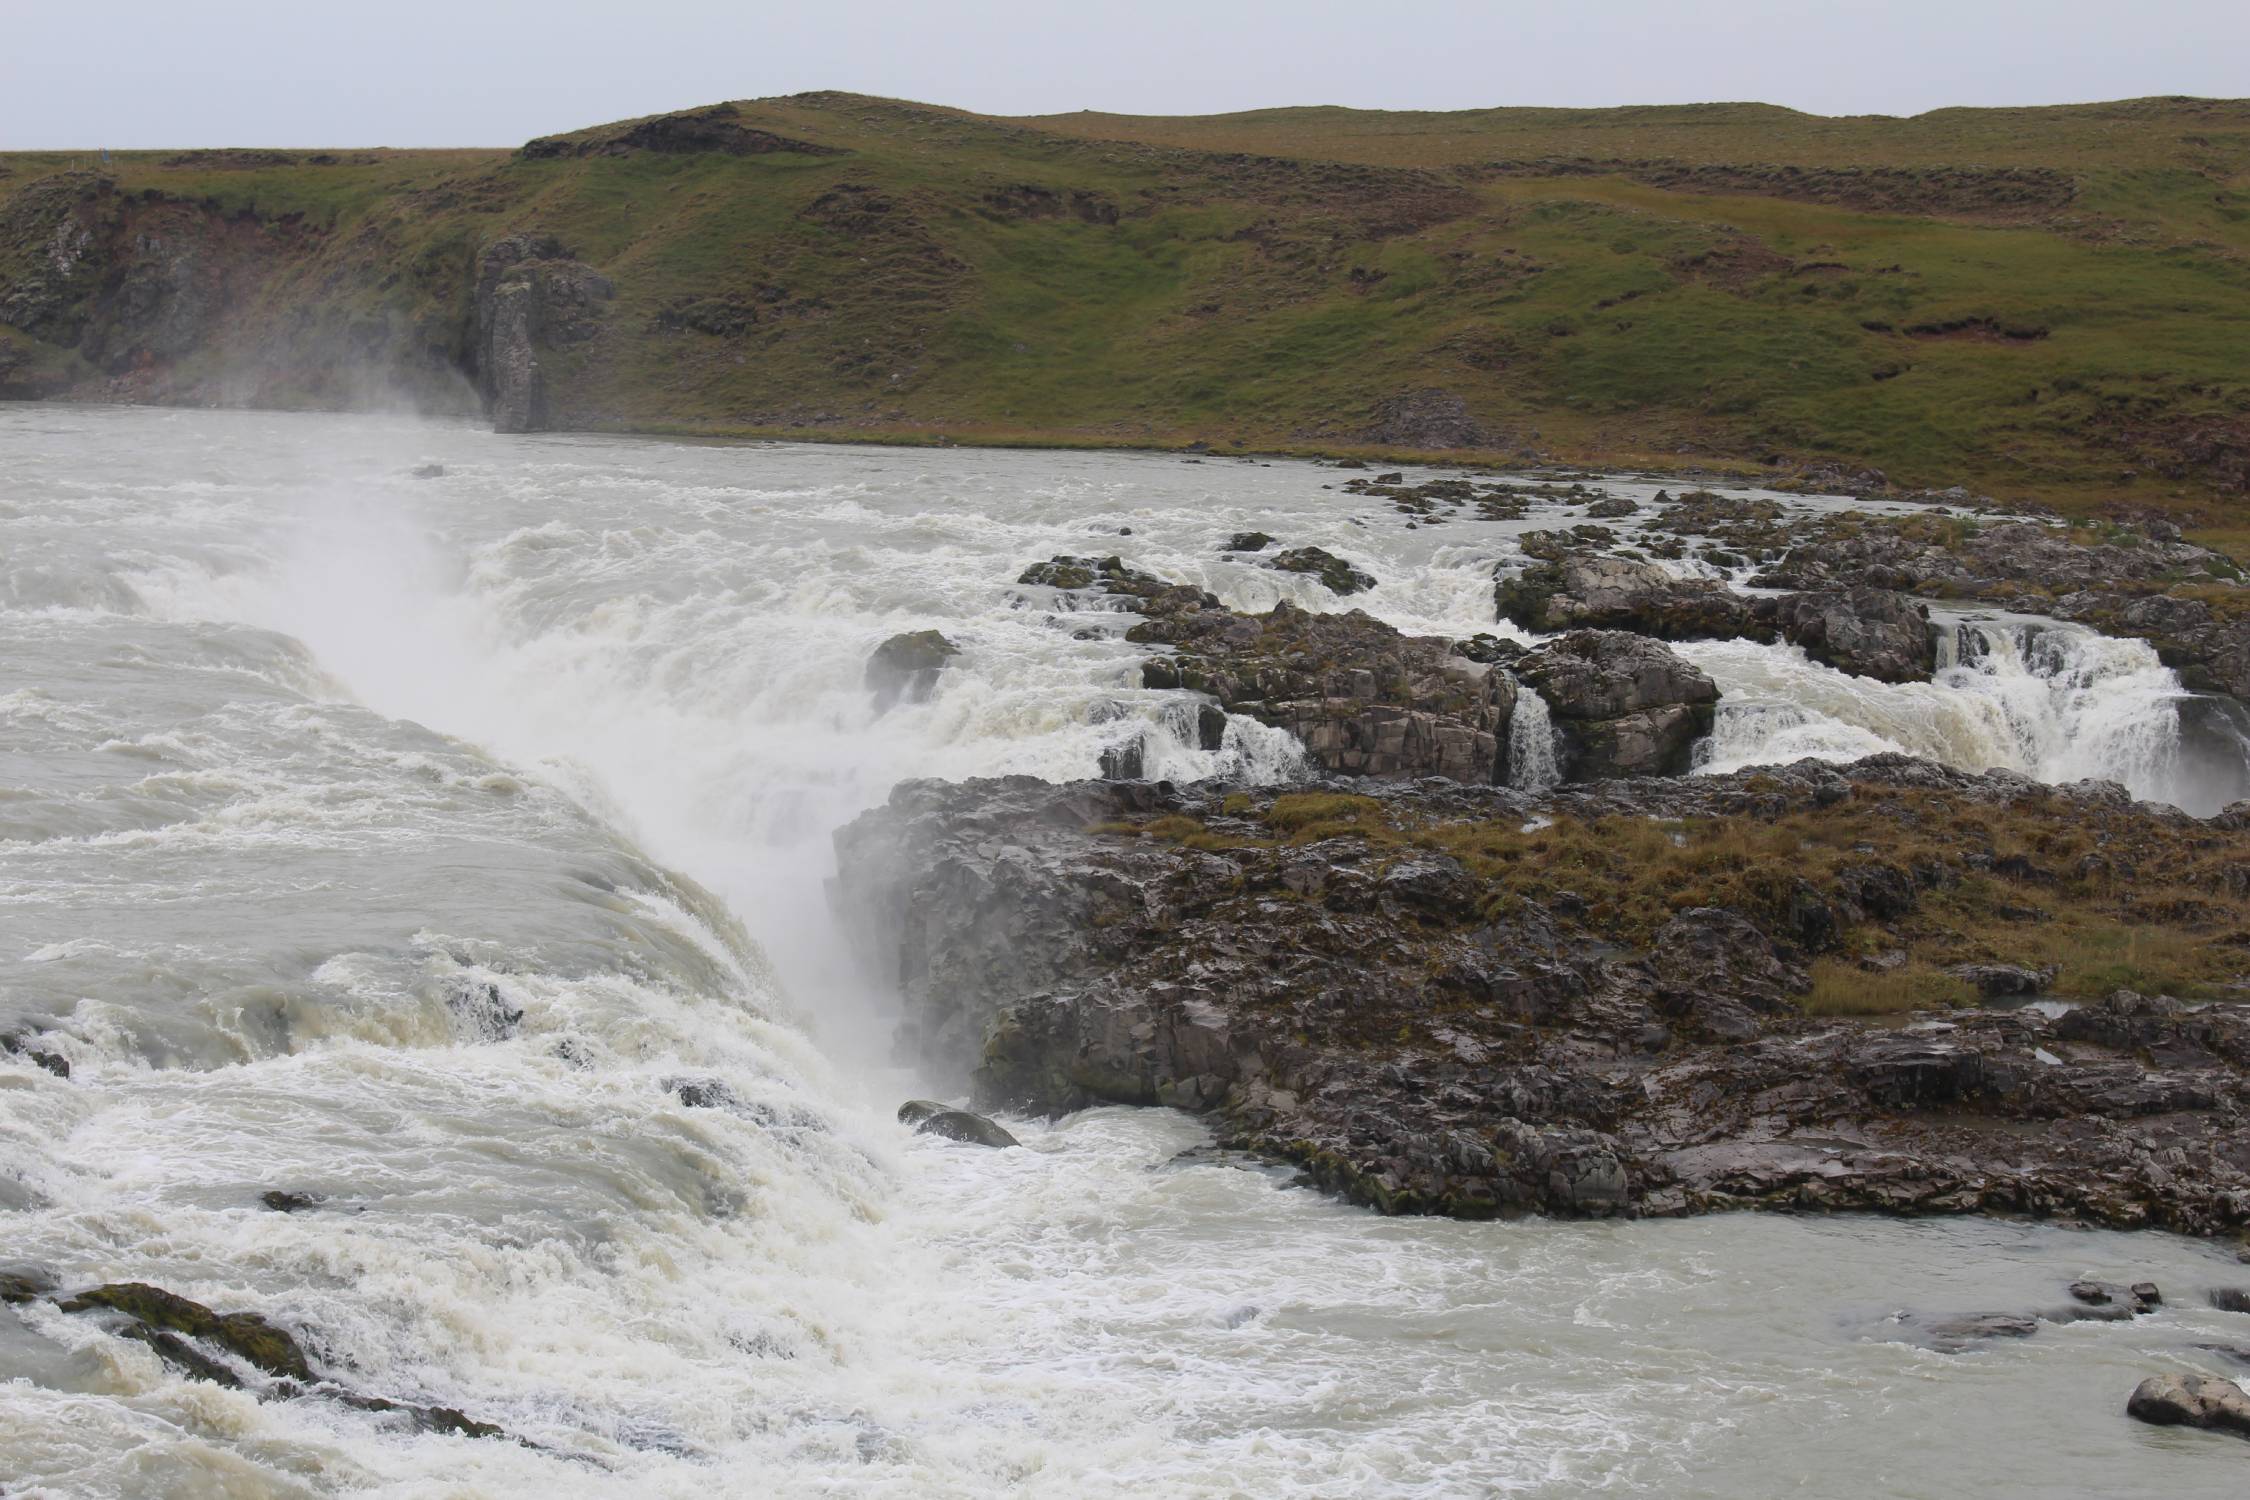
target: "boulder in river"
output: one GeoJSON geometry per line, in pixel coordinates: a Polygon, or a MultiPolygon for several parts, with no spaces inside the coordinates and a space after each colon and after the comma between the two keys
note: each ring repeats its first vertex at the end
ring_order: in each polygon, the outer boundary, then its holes
{"type": "Polygon", "coordinates": [[[1575,631],[1517,659],[1514,674],[1545,699],[1562,746],[1567,780],[1593,780],[1620,776],[1671,775],[1687,771],[1693,741],[1710,732],[1720,691],[1710,677],[1658,641],[1620,631],[1575,631]]]}
{"type": "Polygon", "coordinates": [[[2170,1374],[2147,1377],[2134,1389],[2127,1403],[2127,1415],[2152,1425],[2181,1425],[2233,1433],[2250,1438],[2250,1398],[2237,1383],[2224,1377],[2195,1374],[2170,1374]]]}
{"type": "Polygon", "coordinates": [[[1248,553],[1261,551],[1275,544],[1275,538],[1261,531],[1248,531],[1234,534],[1220,549],[1222,553],[1248,553]]]}
{"type": "Polygon", "coordinates": [[[1324,549],[1314,546],[1283,550],[1266,563],[1268,567],[1281,571],[1312,575],[1335,594],[1345,596],[1375,588],[1377,581],[1374,577],[1324,549]]]}
{"type": "Polygon", "coordinates": [[[1011,1133],[987,1117],[929,1100],[910,1100],[900,1106],[896,1117],[920,1134],[931,1134],[964,1143],[994,1148],[1014,1147],[1021,1144],[1011,1133]]]}
{"type": "Polygon", "coordinates": [[[237,1385],[241,1382],[203,1354],[180,1342],[181,1336],[219,1348],[264,1373],[309,1384],[316,1378],[294,1336],[255,1313],[218,1314],[205,1306],[146,1283],[120,1283],[101,1286],[59,1301],[58,1305],[65,1314],[102,1309],[122,1317],[121,1332],[150,1344],[160,1355],[202,1377],[237,1385]]]}
{"type": "Polygon", "coordinates": [[[1210,607],[1157,615],[1128,631],[1127,640],[1174,646],[1173,654],[1151,658],[1143,667],[1143,685],[1153,688],[1186,688],[1211,694],[1220,707],[1292,732],[1315,762],[1332,772],[1371,776],[1444,776],[1459,781],[1490,782],[1504,777],[1503,752],[1517,691],[1507,673],[1458,655],[1446,640],[1406,635],[1364,613],[1316,614],[1282,602],[1264,616],[1245,616],[1210,607]]]}
{"type": "Polygon", "coordinates": [[[1724,638],[1756,634],[1750,601],[1713,580],[1682,578],[1653,563],[1571,549],[1553,560],[1537,562],[1515,573],[1495,576],[1495,601],[1498,617],[1531,630],[1548,633],[1580,629],[1624,630],[1669,640],[1724,638]]]}
{"type": "Polygon", "coordinates": [[[1894,591],[1869,587],[1851,587],[1837,590],[1792,595],[1758,604],[1755,613],[1772,618],[1782,638],[1800,646],[1811,659],[1851,674],[1893,683],[1928,681],[1935,667],[1935,646],[1926,606],[1894,591]]]}
{"type": "Polygon", "coordinates": [[[951,659],[960,654],[960,648],[939,631],[931,629],[897,635],[883,642],[867,660],[862,682],[875,696],[877,711],[883,711],[902,701],[911,703],[925,701],[934,690],[940,673],[951,659]]]}

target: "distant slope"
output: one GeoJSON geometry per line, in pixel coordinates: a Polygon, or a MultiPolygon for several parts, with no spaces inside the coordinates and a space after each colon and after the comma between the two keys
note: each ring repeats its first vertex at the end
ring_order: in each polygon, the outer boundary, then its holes
{"type": "Polygon", "coordinates": [[[1106,443],[1232,442],[1272,450],[1556,454],[1589,460],[1874,465],[1902,483],[1955,483],[2064,503],[2250,507],[2250,102],[2182,100],[1833,120],[1760,105],[1399,113],[1313,108],[1162,120],[1085,113],[1019,121],[842,94],[807,94],[622,122],[503,151],[0,154],[0,393],[325,406],[403,399],[449,411],[489,404],[507,425],[1106,443]]]}

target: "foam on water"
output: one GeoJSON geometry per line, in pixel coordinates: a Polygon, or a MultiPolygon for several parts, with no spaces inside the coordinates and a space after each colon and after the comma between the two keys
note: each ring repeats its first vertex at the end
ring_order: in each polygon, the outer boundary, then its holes
{"type": "MultiPolygon", "coordinates": [[[[2155,1442],[2114,1417],[2123,1390],[2224,1316],[2176,1307],[2161,1322],[2067,1328],[1961,1360],[1883,1340],[1888,1313],[2051,1302],[2075,1274],[2196,1284],[2219,1273],[2203,1245],[1998,1225],[1733,1220],[1615,1226],[1381,1221],[1255,1171],[1172,1160],[1205,1136],[1180,1115],[1106,1110],[1019,1130],[1028,1150],[984,1153],[905,1135],[888,1111],[916,1082],[886,1065],[888,995],[838,943],[822,897],[830,832],[909,775],[1090,775],[1103,751],[1137,735],[1150,776],[1292,775],[1294,743],[1241,718],[1207,751],[1192,703],[1143,689],[1121,617],[1016,587],[1023,565],[1056,553],[1112,553],[1245,606],[1362,607],[1411,629],[1490,630],[1490,572],[1527,522],[1423,527],[1322,488],[1322,469],[1103,455],[689,447],[310,417],[28,408],[0,413],[0,1024],[32,1027],[72,1076],[0,1058],[0,1217],[8,1257],[51,1265],[71,1284],[137,1278],[303,1329],[316,1356],[372,1394],[459,1406],[531,1445],[395,1434],[333,1402],[263,1402],[170,1373],[148,1349],[43,1306],[0,1315],[0,1465],[25,1493],[65,1495],[1030,1495],[1796,1494],[1848,1473],[1869,1495],[2134,1488],[2155,1442]],[[929,701],[876,712],[859,672],[886,635],[934,626],[964,648],[929,701]],[[1336,551],[1381,580],[1352,601],[1217,549],[1249,526],[1336,551]],[[265,1189],[324,1194],[313,1212],[264,1211],[265,1189]]],[[[2047,666],[2036,643],[2013,647],[2027,677],[2083,676],[2046,707],[1983,655],[1919,691],[1837,687],[1786,651],[1693,648],[1738,699],[1796,694],[1833,724],[1886,738],[1943,701],[2016,704],[1978,722],[2006,753],[2073,775],[2074,727],[2121,721],[2099,763],[2161,766],[2132,735],[2113,672],[2047,666]]],[[[2217,1443],[2162,1452],[2168,1494],[2232,1494],[2240,1461],[2217,1443]]],[[[1511,759],[1538,780],[1537,701],[1527,693],[1511,759]]]]}

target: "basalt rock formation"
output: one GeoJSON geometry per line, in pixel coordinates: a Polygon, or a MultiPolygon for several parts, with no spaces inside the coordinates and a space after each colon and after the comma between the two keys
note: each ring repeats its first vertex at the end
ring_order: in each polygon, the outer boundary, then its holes
{"type": "MultiPolygon", "coordinates": [[[[2124,992],[2055,1020],[2028,1009],[1943,1008],[1923,1026],[1807,1013],[1822,956],[1955,941],[1971,913],[2067,889],[2111,902],[2098,874],[2057,875],[2001,855],[2020,840],[2097,848],[2157,881],[2250,897],[2250,807],[2210,823],[2132,802],[2114,787],[2048,788],[2008,774],[1971,775],[1896,756],[1711,778],[1607,782],[1535,796],[1502,788],[1363,780],[1277,790],[1039,781],[912,782],[838,835],[837,903],[903,985],[912,1050],[989,1105],[1051,1113],[1102,1102],[1170,1105],[1202,1114],[1223,1143],[1301,1165],[1319,1184],[1390,1213],[1676,1214],[1741,1207],[2012,1213],[2209,1234],[2250,1226],[2250,1006],[2238,1000],[2199,1007],[2124,992]]],[[[2234,921],[2227,908],[2130,908],[2148,925],[2234,921]]]]}
{"type": "Polygon", "coordinates": [[[1622,631],[1575,631],[1516,659],[1512,670],[1547,702],[1559,739],[1567,779],[1595,780],[1618,776],[1678,774],[1688,769],[1693,742],[1711,731],[1719,691],[1710,677],[1655,640],[1622,631]]]}
{"type": "Polygon", "coordinates": [[[1928,680],[1936,663],[1927,607],[1892,589],[1844,585],[1777,597],[1740,595],[1712,579],[1680,577],[1651,562],[1574,550],[1495,578],[1495,602],[1499,617],[1531,630],[1549,632],[1583,629],[1622,630],[1670,641],[1741,638],[1763,641],[1785,640],[1803,647],[1811,658],[1847,672],[1888,682],[1928,680]]]}
{"type": "Polygon", "coordinates": [[[1120,560],[1059,557],[1026,570],[1018,582],[1096,596],[1143,617],[1125,633],[1129,641],[1170,648],[1143,664],[1144,686],[1205,692],[1223,708],[1292,732],[1316,764],[1335,773],[1376,776],[1439,775],[1470,782],[1505,780],[1507,732],[1516,699],[1515,680],[1503,669],[1468,659],[1444,639],[1410,636],[1363,613],[1314,614],[1283,602],[1262,616],[1233,613],[1204,591],[1160,580],[1128,568],[1120,560]]]}
{"type": "Polygon", "coordinates": [[[508,236],[486,247],[479,257],[475,296],[479,383],[496,432],[541,432],[556,423],[557,407],[543,360],[596,335],[603,305],[615,294],[611,281],[569,256],[560,240],[549,234],[527,233],[508,236]]]}

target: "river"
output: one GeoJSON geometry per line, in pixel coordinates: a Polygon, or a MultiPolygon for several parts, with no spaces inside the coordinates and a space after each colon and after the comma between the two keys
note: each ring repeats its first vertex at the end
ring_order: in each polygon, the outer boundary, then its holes
{"type": "MultiPolygon", "coordinates": [[[[1091,775],[1103,748],[1146,733],[1158,775],[1288,775],[1290,742],[1242,721],[1217,753],[1181,741],[1109,620],[1056,619],[1011,586],[1025,564],[1059,553],[1110,553],[1243,606],[1363,607],[1410,630],[1491,631],[1491,572],[1522,530],[1577,514],[1416,527],[1316,466],[1148,455],[696,445],[591,436],[513,437],[383,418],[0,405],[0,1023],[70,1063],[70,1077],[0,1057],[0,1262],[44,1265],[72,1286],[135,1279],[303,1330],[308,1350],[369,1394],[458,1407],[523,1442],[406,1434],[329,1400],[268,1401],[181,1377],[141,1346],[39,1302],[0,1311],[0,1489],[51,1496],[1367,1496],[2240,1495],[2240,1444],[2127,1422],[2123,1397],[2147,1372],[2213,1368],[2197,1341],[2250,1342],[2250,1320],[2202,1307],[2201,1289],[2245,1275],[2228,1254],[2183,1239],[2003,1223],[1733,1217],[1621,1224],[1383,1220],[1246,1167],[1189,1156],[1201,1127],[1171,1112],[1110,1110],[1017,1127],[1029,1150],[988,1153],[908,1135],[890,1112],[918,1083],[889,1056],[891,998],[837,938],[824,895],[831,832],[908,776],[1091,775]],[[2131,1324],[2077,1323],[1950,1355],[1901,1338],[1899,1315],[2056,1307],[2079,1275],[2160,1282],[2168,1308],[2131,1324]],[[933,625],[964,648],[933,699],[876,715],[860,669],[885,636],[933,625]],[[1354,601],[1217,550],[1246,527],[1343,553],[1381,581],[1354,601]],[[682,1083],[723,1081],[732,1108],[689,1107],[682,1083]],[[262,1208],[268,1190],[320,1196],[300,1213],[262,1208]]],[[[1728,695],[1707,764],[1897,748],[2058,779],[2100,773],[2202,812],[2239,792],[2232,744],[2183,730],[2179,684],[2140,645],[1974,620],[1937,683],[1889,689],[1814,666],[1788,647],[1691,646],[1728,695]]]]}

